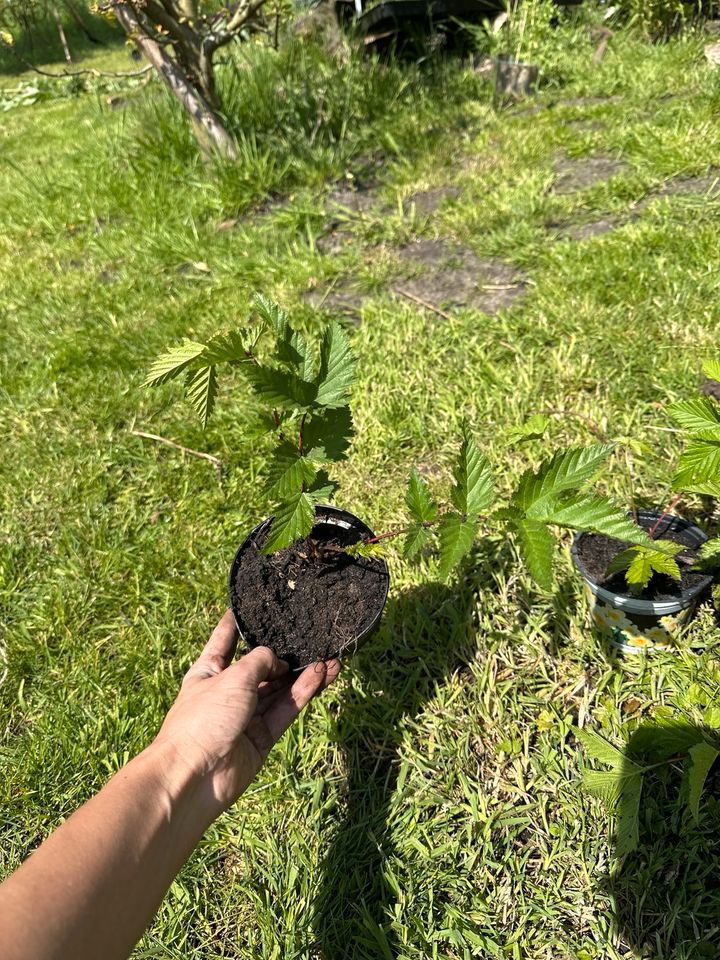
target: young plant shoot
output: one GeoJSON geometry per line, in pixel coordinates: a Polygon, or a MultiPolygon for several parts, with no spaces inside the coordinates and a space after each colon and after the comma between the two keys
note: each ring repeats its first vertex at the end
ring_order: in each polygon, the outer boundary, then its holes
{"type": "MultiPolygon", "coordinates": [[[[274,445],[265,480],[265,491],[274,519],[263,553],[277,552],[312,533],[316,505],[329,500],[338,489],[325,470],[346,456],[353,431],[350,396],[357,368],[346,334],[337,322],[327,326],[317,352],[290,324],[287,314],[274,302],[256,294],[253,320],[245,327],[202,343],[187,341],[156,359],[145,382],[155,387],[183,375],[188,396],[205,426],[214,406],[217,392],[217,366],[235,366],[242,372],[253,395],[268,411],[267,423],[274,445]]],[[[615,448],[610,442],[559,451],[535,468],[527,468],[508,503],[498,504],[489,462],[476,445],[468,424],[464,422],[449,502],[441,508],[417,469],[412,468],[405,498],[409,521],[399,529],[368,538],[341,551],[358,556],[374,552],[382,542],[403,536],[405,558],[414,559],[433,541],[439,552],[438,574],[446,579],[470,550],[479,533],[500,528],[514,536],[531,576],[543,590],[551,590],[554,543],[552,528],[589,531],[623,540],[651,552],[655,565],[673,563],[672,550],[652,541],[614,502],[587,489],[599,468],[615,448]]],[[[515,443],[543,436],[548,420],[537,416],[511,434],[515,443]]],[[[330,559],[339,551],[319,549],[317,559],[330,559]]]]}

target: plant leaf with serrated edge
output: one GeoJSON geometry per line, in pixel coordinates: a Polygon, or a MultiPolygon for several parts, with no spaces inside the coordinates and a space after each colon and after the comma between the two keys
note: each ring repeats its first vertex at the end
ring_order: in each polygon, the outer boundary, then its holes
{"type": "Polygon", "coordinates": [[[617,857],[623,857],[636,849],[639,841],[639,813],[643,782],[642,772],[635,772],[623,778],[617,813],[615,852],[617,857]]]}
{"type": "Polygon", "coordinates": [[[575,489],[590,479],[602,462],[610,455],[615,445],[610,443],[559,451],[550,459],[545,461],[537,471],[527,470],[523,475],[513,498],[513,503],[525,511],[542,499],[554,497],[563,492],[575,489]]]}
{"type": "Polygon", "coordinates": [[[700,729],[683,718],[677,717],[657,717],[643,723],[631,735],[626,748],[626,754],[635,761],[641,764],[649,764],[658,763],[680,754],[687,754],[692,746],[704,739],[700,729]]]}
{"type": "Polygon", "coordinates": [[[406,559],[413,559],[430,539],[432,535],[430,530],[420,524],[413,524],[408,530],[404,542],[403,552],[406,559]]]}
{"type": "Polygon", "coordinates": [[[617,506],[608,498],[592,494],[583,494],[564,500],[542,499],[528,508],[527,513],[528,518],[576,530],[584,530],[631,542],[647,544],[651,542],[644,530],[629,518],[626,513],[617,506]]]}
{"type": "MultiPolygon", "coordinates": [[[[626,580],[629,585],[646,587],[654,573],[665,574],[679,581],[681,577],[677,561],[667,554],[658,550],[642,546],[633,546],[619,554],[608,564],[607,573],[612,574],[624,571],[626,580]]],[[[672,544],[676,552],[682,549],[681,545],[672,544]]]]}
{"type": "Polygon", "coordinates": [[[703,364],[703,371],[708,378],[718,381],[720,381],[720,360],[714,359],[708,359],[703,364]]]}
{"type": "Polygon", "coordinates": [[[432,497],[430,490],[426,482],[414,466],[411,471],[405,496],[405,501],[411,516],[419,524],[435,520],[438,512],[438,508],[432,497]]]}
{"type": "Polygon", "coordinates": [[[688,806],[695,822],[699,822],[699,807],[702,794],[709,771],[720,753],[715,746],[704,740],[689,748],[689,761],[685,770],[685,779],[687,786],[688,806]]]}
{"type": "Polygon", "coordinates": [[[310,382],[313,378],[315,363],[315,359],[308,343],[302,334],[292,329],[288,325],[287,329],[277,342],[276,357],[279,362],[285,365],[302,380],[310,382]]]}
{"type": "Polygon", "coordinates": [[[455,484],[451,492],[451,502],[461,515],[476,518],[492,504],[494,491],[489,463],[478,448],[467,423],[463,423],[461,448],[454,470],[455,484]]]}
{"type": "Polygon", "coordinates": [[[259,397],[271,406],[281,408],[308,409],[312,402],[314,391],[313,387],[292,374],[281,370],[262,367],[255,365],[247,365],[246,374],[259,397]]]}
{"type": "Polygon", "coordinates": [[[700,556],[703,561],[717,561],[720,557],[720,537],[716,537],[702,544],[699,551],[700,556]]]}
{"type": "Polygon", "coordinates": [[[715,404],[708,397],[697,397],[670,404],[667,408],[668,414],[685,430],[695,439],[720,441],[720,415],[715,404]]]}
{"type": "Polygon", "coordinates": [[[584,771],[582,778],[583,787],[588,794],[600,798],[611,808],[616,807],[620,799],[623,780],[616,768],[609,771],[605,770],[601,771],[589,770],[584,771]]]}
{"type": "Polygon", "coordinates": [[[629,772],[641,772],[642,768],[628,757],[623,751],[613,745],[598,733],[589,729],[574,728],[574,733],[580,741],[589,757],[605,764],[622,769],[625,764],[629,772]]]}
{"type": "Polygon", "coordinates": [[[339,461],[343,459],[349,447],[353,433],[353,424],[350,406],[343,406],[324,411],[315,411],[308,417],[303,430],[303,445],[306,455],[317,461],[339,461]]]}
{"type": "Polygon", "coordinates": [[[160,385],[176,378],[193,363],[199,364],[205,351],[205,345],[191,340],[185,340],[181,345],[171,349],[153,361],[143,386],[160,385]]]}
{"type": "Polygon", "coordinates": [[[355,369],[356,363],[351,350],[348,338],[340,325],[332,322],[325,331],[320,352],[320,368],[315,383],[314,405],[321,407],[341,407],[346,405],[349,392],[355,380],[355,369]]]}
{"type": "Polygon", "coordinates": [[[438,574],[441,579],[447,579],[453,569],[470,550],[474,541],[477,523],[470,520],[463,521],[462,517],[452,512],[443,516],[438,527],[440,558],[438,574]]]}
{"type": "Polygon", "coordinates": [[[206,366],[198,369],[188,371],[186,377],[186,389],[188,397],[200,418],[203,428],[207,426],[208,421],[214,407],[217,394],[217,378],[214,366],[206,366]]]}
{"type": "Polygon", "coordinates": [[[268,538],[262,550],[265,555],[289,546],[296,541],[308,535],[312,529],[315,513],[315,498],[307,493],[299,493],[281,505],[275,513],[268,538]]]}
{"type": "Polygon", "coordinates": [[[260,316],[277,334],[282,336],[289,323],[287,313],[274,301],[260,293],[255,293],[253,297],[253,306],[255,310],[260,316]]]}
{"type": "Polygon", "coordinates": [[[225,334],[220,334],[210,339],[205,345],[203,361],[213,364],[226,363],[249,362],[247,354],[247,332],[232,331],[225,334]]]}
{"type": "Polygon", "coordinates": [[[514,523],[519,544],[520,552],[529,573],[538,586],[544,590],[549,591],[553,586],[552,560],[555,543],[552,533],[545,524],[534,520],[522,519],[514,523]]]}
{"type": "Polygon", "coordinates": [[[541,439],[545,434],[550,422],[547,416],[540,414],[536,414],[527,419],[521,426],[511,428],[506,435],[507,442],[511,444],[525,442],[535,439],[541,439]]]}
{"type": "Polygon", "coordinates": [[[283,501],[302,491],[303,486],[309,486],[314,480],[318,469],[315,463],[299,455],[296,447],[288,441],[284,441],[274,450],[267,467],[268,483],[266,491],[269,498],[283,501]]]}
{"type": "Polygon", "coordinates": [[[706,494],[712,496],[720,496],[720,443],[709,441],[697,441],[689,443],[679,458],[677,468],[674,474],[672,484],[674,490],[706,494]]]}

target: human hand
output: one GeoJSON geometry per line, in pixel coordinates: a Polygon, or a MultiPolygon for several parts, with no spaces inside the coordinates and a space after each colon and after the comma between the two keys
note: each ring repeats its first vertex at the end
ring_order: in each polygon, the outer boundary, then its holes
{"type": "Polygon", "coordinates": [[[232,662],[237,642],[237,631],[232,612],[228,610],[215,629],[201,655],[185,675],[179,695],[168,713],[155,742],[173,748],[178,756],[211,792],[211,798],[223,809],[229,807],[247,787],[262,766],[271,748],[312,698],[331,683],[339,673],[341,664],[337,660],[309,665],[297,678],[290,675],[287,663],[279,660],[268,647],[257,647],[238,661],[232,662]]]}

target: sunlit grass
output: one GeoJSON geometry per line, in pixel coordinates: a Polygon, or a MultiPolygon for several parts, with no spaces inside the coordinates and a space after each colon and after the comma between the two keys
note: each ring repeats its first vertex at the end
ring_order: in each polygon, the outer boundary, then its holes
{"type": "MultiPolygon", "coordinates": [[[[489,89],[469,70],[448,62],[427,70],[352,66],[348,82],[367,95],[346,131],[322,130],[310,144],[318,103],[302,97],[303,70],[336,82],[330,67],[312,50],[289,77],[283,124],[299,118],[291,137],[271,110],[279,73],[272,53],[255,99],[239,85],[233,100],[249,145],[239,168],[206,169],[155,83],[118,112],[92,94],[4,114],[0,140],[0,442],[0,614],[10,673],[2,688],[1,869],[8,871],[155,731],[183,673],[225,605],[226,572],[236,545],[266,507],[256,482],[266,452],[247,431],[247,405],[238,380],[224,383],[217,414],[203,434],[173,387],[149,393],[139,387],[150,358],[173,340],[230,327],[243,316],[256,288],[278,298],[311,333],[325,322],[301,297],[322,280],[358,275],[371,293],[352,336],[361,376],[354,400],[357,434],[339,500],[379,530],[401,518],[404,478],[416,462],[444,489],[460,420],[468,416],[505,489],[554,442],[591,442],[595,433],[639,436],[655,451],[634,467],[637,500],[656,504],[663,496],[676,444],[661,406],[697,389],[701,358],[717,352],[718,202],[702,197],[649,196],[669,178],[705,173],[718,156],[717,83],[693,38],[653,49],[621,37],[599,70],[580,61],[565,90],[547,89],[540,101],[611,94],[618,99],[551,106],[534,114],[492,111],[489,89]],[[449,320],[390,294],[400,245],[418,237],[444,237],[524,270],[528,295],[499,316],[452,308],[449,320]],[[376,209],[352,226],[351,241],[336,257],[317,252],[331,176],[346,180],[375,151],[382,151],[376,209]],[[625,163],[616,178],[561,197],[551,190],[557,158],[607,154],[625,163]],[[508,451],[505,432],[533,412],[555,410],[549,442],[508,451]],[[579,243],[557,237],[556,224],[629,214],[617,230],[579,243]],[[431,218],[402,211],[402,199],[438,184],[462,189],[431,218]],[[209,464],[133,436],[133,428],[149,430],[219,456],[226,468],[220,481],[209,464]],[[283,203],[256,216],[251,211],[275,192],[283,203]]],[[[539,595],[506,544],[487,540],[453,584],[437,585],[430,561],[411,569],[393,561],[394,587],[383,627],[330,693],[290,732],[245,798],[214,826],[172,889],[138,957],[378,958],[684,958],[693,956],[692,911],[708,917],[719,904],[708,857],[718,814],[712,803],[691,845],[677,840],[652,854],[654,953],[635,948],[637,929],[616,929],[609,890],[610,820],[578,787],[579,758],[572,723],[600,725],[613,737],[628,720],[622,705],[634,697],[646,714],[657,704],[680,698],[713,667],[714,657],[618,661],[587,631],[580,588],[564,549],[559,552],[557,595],[539,595]],[[680,863],[688,884],[662,885],[680,863]]],[[[630,482],[621,457],[605,486],[626,501],[630,482]]],[[[712,649],[720,636],[708,615],[693,640],[712,649]]],[[[699,935],[717,945],[709,921],[699,935]]],[[[649,806],[649,826],[665,813],[649,806]]]]}

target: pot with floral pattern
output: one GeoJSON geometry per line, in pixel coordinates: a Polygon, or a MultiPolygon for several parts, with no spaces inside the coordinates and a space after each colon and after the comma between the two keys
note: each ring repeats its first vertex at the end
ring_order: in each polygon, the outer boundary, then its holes
{"type": "MultiPolygon", "coordinates": [[[[598,582],[591,576],[581,556],[583,540],[595,535],[583,532],[576,535],[571,551],[573,561],[585,581],[585,591],[591,623],[598,634],[622,652],[635,654],[644,651],[674,649],[680,631],[692,617],[699,598],[708,591],[713,579],[711,576],[699,576],[691,587],[683,590],[678,583],[676,596],[652,600],[634,596],[629,592],[617,592],[598,582]]],[[[637,523],[648,530],[658,525],[655,535],[657,539],[676,539],[688,548],[696,550],[709,538],[700,528],[676,516],[648,510],[640,510],[637,515],[637,523]]]]}

